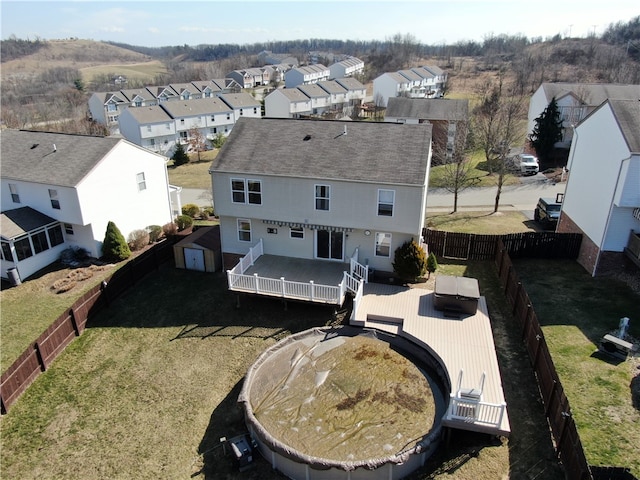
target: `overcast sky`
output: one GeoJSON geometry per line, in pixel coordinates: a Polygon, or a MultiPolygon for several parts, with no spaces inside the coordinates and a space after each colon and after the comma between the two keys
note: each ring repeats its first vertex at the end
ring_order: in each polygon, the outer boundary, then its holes
{"type": "Polygon", "coordinates": [[[191,45],[228,43],[241,45],[261,42],[318,38],[349,40],[385,40],[397,34],[410,34],[419,42],[432,45],[468,40],[481,41],[488,34],[522,34],[528,37],[549,37],[555,35],[585,37],[591,33],[599,35],[612,23],[627,22],[640,14],[640,6],[633,0],[493,0],[429,0],[395,1],[382,0],[342,1],[337,0],[245,1],[194,0],[180,1],[151,0],[131,1],[60,1],[0,0],[1,38],[6,39],[12,35],[21,38],[59,39],[73,37],[96,40],[107,40],[141,46],[191,45]]]}

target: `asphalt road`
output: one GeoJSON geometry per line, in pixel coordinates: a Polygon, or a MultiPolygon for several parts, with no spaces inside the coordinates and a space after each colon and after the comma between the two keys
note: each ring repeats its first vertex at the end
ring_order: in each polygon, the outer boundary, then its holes
{"type": "MultiPolygon", "coordinates": [[[[565,183],[553,183],[547,180],[543,174],[530,177],[523,177],[521,185],[505,186],[502,190],[499,205],[499,211],[522,211],[528,218],[533,219],[533,214],[538,198],[543,197],[555,197],[557,193],[564,193],[565,183]]],[[[458,197],[458,211],[483,210],[493,210],[497,187],[482,187],[480,188],[469,188],[460,193],[458,197]]],[[[427,200],[427,212],[450,212],[453,208],[454,195],[444,189],[429,189],[427,200]]],[[[200,206],[211,205],[210,194],[205,190],[184,188],[181,194],[181,204],[194,203],[200,206]]]]}

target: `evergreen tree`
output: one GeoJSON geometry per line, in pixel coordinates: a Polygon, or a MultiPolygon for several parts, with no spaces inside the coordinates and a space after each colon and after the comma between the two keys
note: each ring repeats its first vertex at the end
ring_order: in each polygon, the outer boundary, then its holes
{"type": "Polygon", "coordinates": [[[425,273],[427,268],[427,258],[423,249],[413,240],[405,242],[402,246],[397,248],[394,254],[394,258],[393,267],[395,272],[403,279],[409,281],[414,281],[425,273]]]}
{"type": "Polygon", "coordinates": [[[105,236],[102,247],[102,254],[104,259],[108,261],[121,261],[131,257],[131,251],[124,237],[116,225],[111,221],[109,221],[106,230],[105,236]]]}
{"type": "Polygon", "coordinates": [[[549,162],[552,158],[555,143],[562,139],[562,121],[559,109],[555,97],[554,97],[547,107],[535,120],[535,125],[533,131],[529,137],[530,142],[534,149],[541,163],[549,162]]]}
{"type": "Polygon", "coordinates": [[[433,273],[437,270],[438,266],[437,258],[433,252],[432,252],[428,255],[427,260],[426,267],[428,274],[428,278],[430,278],[431,273],[433,273]]]}
{"type": "Polygon", "coordinates": [[[175,150],[171,158],[174,162],[174,166],[179,166],[185,164],[189,162],[189,157],[185,151],[183,146],[180,142],[176,142],[175,150]]]}

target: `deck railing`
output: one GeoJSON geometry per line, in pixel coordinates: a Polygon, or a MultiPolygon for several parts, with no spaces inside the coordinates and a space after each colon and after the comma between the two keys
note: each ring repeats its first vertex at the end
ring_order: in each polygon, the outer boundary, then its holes
{"type": "Polygon", "coordinates": [[[506,407],[506,403],[495,404],[473,399],[458,397],[452,394],[450,400],[449,407],[446,416],[446,420],[455,420],[470,423],[488,425],[496,427],[500,427],[506,407]]]}
{"type": "Polygon", "coordinates": [[[259,257],[263,255],[263,245],[261,239],[237,264],[233,269],[227,271],[228,285],[230,290],[235,291],[300,300],[341,305],[344,301],[347,288],[357,288],[357,280],[344,272],[342,282],[336,286],[317,284],[312,281],[306,282],[288,281],[283,277],[279,278],[260,277],[257,273],[249,276],[243,273],[252,266],[259,257]]]}
{"type": "Polygon", "coordinates": [[[368,266],[362,265],[359,261],[359,250],[356,246],[354,253],[350,259],[350,271],[351,275],[354,275],[364,280],[365,283],[368,283],[368,273],[369,271],[368,266]]]}

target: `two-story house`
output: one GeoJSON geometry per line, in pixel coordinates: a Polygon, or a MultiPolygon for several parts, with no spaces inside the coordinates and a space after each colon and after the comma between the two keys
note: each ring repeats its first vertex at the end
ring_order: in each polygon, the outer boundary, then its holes
{"type": "Polygon", "coordinates": [[[316,83],[322,81],[328,80],[330,77],[330,72],[328,68],[321,64],[314,64],[305,66],[293,68],[284,73],[284,79],[286,88],[293,88],[299,85],[316,83]]]}
{"type": "Polygon", "coordinates": [[[230,78],[236,81],[243,88],[253,88],[257,86],[267,85],[271,78],[271,72],[264,68],[246,68],[248,69],[233,70],[226,75],[226,78],[230,78]]]}
{"type": "MultiPolygon", "coordinates": [[[[264,255],[317,261],[318,268],[335,268],[349,271],[348,261],[356,256],[359,263],[382,272],[393,272],[394,251],[408,240],[420,241],[425,214],[428,175],[431,158],[431,127],[420,125],[404,125],[384,123],[242,118],[238,121],[211,168],[214,201],[220,224],[224,269],[233,269],[242,257],[259,244],[264,255]]],[[[277,272],[277,278],[292,274],[284,271],[277,272]]]]}
{"type": "Polygon", "coordinates": [[[264,101],[265,109],[265,116],[277,118],[298,118],[311,115],[312,109],[312,102],[311,98],[298,88],[286,88],[275,90],[265,97],[264,101]]]}
{"type": "Polygon", "coordinates": [[[362,74],[364,70],[364,62],[358,58],[354,57],[349,57],[334,63],[329,66],[330,74],[330,79],[335,79],[356,76],[354,75],[362,74]]]}
{"type": "Polygon", "coordinates": [[[446,87],[447,77],[446,72],[437,66],[428,65],[412,68],[395,72],[387,72],[382,74],[373,81],[373,89],[374,103],[379,106],[386,106],[388,99],[394,97],[425,98],[437,98],[442,96],[446,87]]]}
{"type": "Polygon", "coordinates": [[[222,93],[217,96],[231,109],[232,109],[234,118],[234,123],[240,118],[245,117],[258,118],[262,117],[262,110],[260,102],[257,100],[250,94],[246,92],[241,92],[237,93],[222,93]]]}
{"type": "Polygon", "coordinates": [[[556,147],[563,148],[570,148],[574,127],[596,108],[608,99],[617,100],[631,100],[640,98],[640,85],[604,84],[569,83],[542,83],[530,99],[528,114],[528,135],[532,133],[535,126],[535,121],[543,112],[555,97],[559,109],[562,122],[562,138],[556,147]]]}
{"type": "Polygon", "coordinates": [[[57,260],[62,250],[71,246],[83,248],[93,257],[99,257],[108,222],[113,221],[125,237],[134,230],[143,229],[150,225],[163,225],[173,220],[166,164],[166,158],[118,138],[13,130],[1,130],[0,134],[2,163],[0,199],[1,203],[1,277],[8,278],[8,269],[17,269],[20,278],[24,279],[57,260]]]}
{"type": "Polygon", "coordinates": [[[459,126],[468,123],[468,99],[452,99],[438,98],[434,99],[393,97],[388,100],[384,121],[388,122],[412,124],[432,124],[433,152],[433,164],[445,164],[455,152],[457,146],[462,145],[462,139],[458,139],[458,134],[466,135],[467,128],[459,128],[459,126]]]}
{"type": "Polygon", "coordinates": [[[576,126],[570,151],[568,165],[570,173],[565,190],[557,232],[577,232],[583,235],[578,261],[590,274],[595,275],[622,270],[627,258],[640,267],[640,103],[637,98],[632,100],[608,100],[593,111],[576,126]]]}
{"type": "Polygon", "coordinates": [[[318,84],[307,84],[305,85],[299,85],[296,89],[300,90],[303,94],[307,96],[311,102],[311,111],[307,113],[314,115],[321,115],[325,112],[331,109],[332,105],[330,93],[325,90],[318,84]]]}
{"type": "Polygon", "coordinates": [[[175,119],[161,106],[151,106],[125,109],[120,116],[119,121],[119,128],[120,132],[128,141],[147,149],[165,154],[174,147],[177,135],[175,119]]]}

